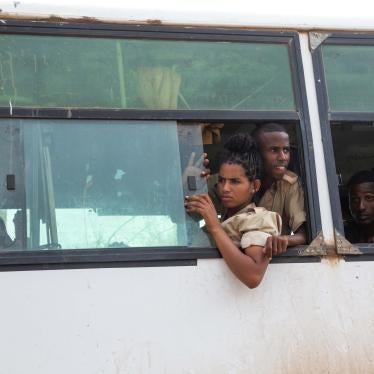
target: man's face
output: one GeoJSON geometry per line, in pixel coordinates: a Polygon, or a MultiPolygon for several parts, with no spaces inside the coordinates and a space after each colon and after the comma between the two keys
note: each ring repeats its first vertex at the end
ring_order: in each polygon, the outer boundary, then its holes
{"type": "Polygon", "coordinates": [[[356,223],[363,225],[374,224],[374,183],[370,182],[358,184],[352,186],[349,193],[349,205],[352,216],[356,223]]]}
{"type": "Polygon", "coordinates": [[[258,142],[259,150],[261,154],[263,160],[263,164],[266,177],[270,177],[275,180],[279,180],[283,178],[289,163],[290,159],[290,152],[289,137],[287,133],[283,132],[261,132],[258,137],[258,142]]]}

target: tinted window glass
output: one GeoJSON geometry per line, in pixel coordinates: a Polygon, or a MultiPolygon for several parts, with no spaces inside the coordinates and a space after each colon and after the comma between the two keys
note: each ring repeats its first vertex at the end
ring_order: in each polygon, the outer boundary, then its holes
{"type": "Polygon", "coordinates": [[[0,41],[0,106],[92,107],[159,109],[294,110],[294,105],[288,49],[288,44],[269,44],[251,43],[142,40],[44,36],[2,35],[0,41]]]}
{"type": "Polygon", "coordinates": [[[326,45],[322,47],[323,58],[328,94],[330,110],[335,111],[374,111],[374,47],[369,46],[326,45]]]}
{"type": "MultiPolygon", "coordinates": [[[[187,186],[182,183],[182,173],[186,168],[193,152],[197,156],[202,154],[201,127],[196,124],[178,126],[176,122],[108,121],[46,120],[2,120],[0,128],[2,157],[0,167],[3,182],[1,190],[0,229],[3,238],[0,247],[4,249],[54,249],[175,246],[209,245],[204,233],[200,230],[199,221],[186,215],[183,203],[185,194],[190,193],[187,186]]],[[[206,185],[198,178],[195,192],[206,192],[206,185]]],[[[190,177],[196,176],[193,170],[188,172],[190,177]]]]}

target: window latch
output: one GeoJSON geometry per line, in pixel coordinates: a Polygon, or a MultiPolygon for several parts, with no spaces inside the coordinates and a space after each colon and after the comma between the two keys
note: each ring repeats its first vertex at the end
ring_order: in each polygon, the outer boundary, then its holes
{"type": "Polygon", "coordinates": [[[194,176],[187,176],[187,180],[188,188],[190,191],[196,191],[197,189],[197,184],[196,177],[194,176]]]}
{"type": "Polygon", "coordinates": [[[10,174],[6,175],[6,187],[8,191],[11,191],[15,190],[15,175],[13,174],[10,174]]]}

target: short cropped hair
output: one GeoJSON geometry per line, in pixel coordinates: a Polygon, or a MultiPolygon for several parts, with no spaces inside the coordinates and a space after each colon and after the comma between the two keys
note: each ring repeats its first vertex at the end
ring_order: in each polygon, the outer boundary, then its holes
{"type": "Polygon", "coordinates": [[[350,178],[347,184],[347,187],[350,188],[355,185],[361,184],[364,183],[374,183],[374,171],[367,170],[363,170],[356,173],[350,178]]]}
{"type": "Polygon", "coordinates": [[[287,134],[288,134],[284,126],[278,123],[272,122],[270,123],[269,123],[258,125],[256,127],[252,132],[251,134],[253,138],[257,141],[261,133],[276,132],[283,132],[287,134]]]}

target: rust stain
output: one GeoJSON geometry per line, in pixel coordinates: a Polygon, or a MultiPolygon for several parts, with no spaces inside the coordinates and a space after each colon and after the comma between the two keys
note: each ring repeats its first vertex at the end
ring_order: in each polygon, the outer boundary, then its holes
{"type": "MultiPolygon", "coordinates": [[[[96,23],[107,24],[108,21],[101,20],[94,17],[83,16],[81,17],[65,17],[56,15],[42,16],[38,16],[22,15],[15,13],[3,13],[1,16],[2,19],[7,20],[21,20],[33,22],[52,22],[57,23],[55,22],[62,23],[92,23],[92,24],[96,23]]],[[[110,22],[113,23],[120,23],[118,22],[110,22]]],[[[1,8],[0,12],[2,12],[1,8]]]]}
{"type": "Polygon", "coordinates": [[[334,254],[329,254],[323,257],[324,262],[332,267],[336,267],[341,263],[339,262],[344,261],[344,258],[341,256],[334,254]]]}
{"type": "Polygon", "coordinates": [[[146,22],[147,24],[156,25],[162,25],[162,21],[157,19],[147,19],[146,22]]]}
{"type": "MultiPolygon", "coordinates": [[[[342,28],[336,27],[325,27],[322,29],[319,27],[307,25],[290,26],[284,25],[275,26],[263,25],[254,25],[250,26],[245,24],[238,25],[217,23],[209,23],[209,24],[197,22],[165,22],[159,19],[141,19],[137,20],[117,19],[101,19],[86,16],[74,17],[51,15],[40,15],[22,14],[10,12],[4,12],[0,8],[1,18],[5,20],[9,19],[31,21],[59,22],[68,23],[92,23],[103,24],[140,25],[144,24],[153,25],[162,25],[175,26],[194,29],[203,27],[207,29],[213,29],[230,30],[235,29],[252,31],[265,30],[279,32],[319,32],[328,30],[332,32],[342,31],[342,28]]],[[[364,28],[355,27],[351,30],[356,34],[363,31],[370,32],[364,28]]]]}
{"type": "MultiPolygon", "coordinates": [[[[1,14],[1,18],[5,20],[20,20],[34,22],[40,22],[63,23],[79,23],[102,24],[142,24],[157,25],[161,25],[164,23],[159,19],[149,19],[140,21],[118,20],[108,20],[100,19],[93,17],[86,16],[76,17],[66,17],[52,14],[43,16],[43,15],[38,16],[32,15],[22,15],[15,13],[11,13],[7,12],[1,14]]],[[[1,8],[0,12],[2,12],[1,8]]]]}
{"type": "Polygon", "coordinates": [[[171,22],[164,22],[159,19],[146,19],[148,20],[141,19],[137,20],[115,19],[100,19],[93,17],[84,16],[76,17],[67,17],[55,15],[39,15],[23,14],[8,12],[1,12],[1,19],[6,20],[20,20],[34,22],[50,22],[67,23],[65,24],[74,23],[108,24],[131,25],[156,25],[175,26],[182,27],[186,29],[198,29],[202,27],[209,29],[216,29],[218,28],[223,31],[226,30],[238,29],[243,30],[251,30],[255,31],[261,29],[265,29],[271,31],[284,32],[295,31],[295,29],[287,27],[280,27],[276,28],[272,27],[239,25],[224,25],[217,23],[218,24],[191,23],[187,22],[183,23],[171,22]]]}

